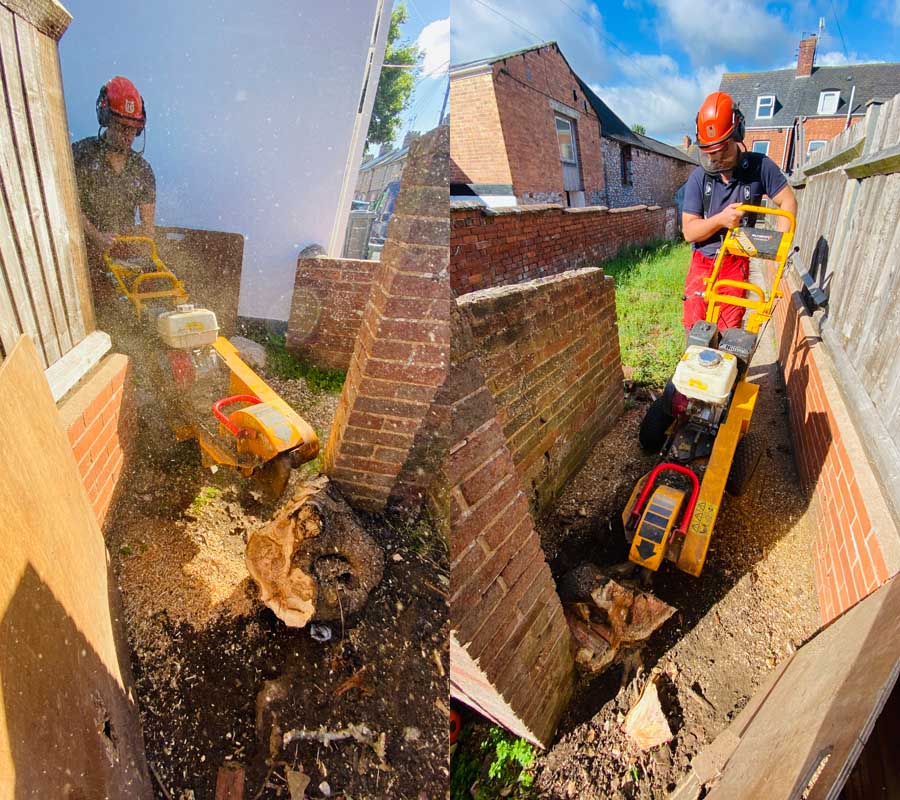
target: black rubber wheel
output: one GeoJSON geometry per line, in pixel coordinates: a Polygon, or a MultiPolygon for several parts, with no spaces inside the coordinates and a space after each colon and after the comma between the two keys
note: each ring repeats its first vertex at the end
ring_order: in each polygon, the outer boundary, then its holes
{"type": "Polygon", "coordinates": [[[739,442],[735,451],[729,475],[726,484],[726,493],[737,498],[745,493],[755,473],[764,448],[764,443],[761,436],[754,432],[748,432],[739,442]]]}
{"type": "Polygon", "coordinates": [[[642,448],[648,452],[658,452],[664,445],[666,438],[666,433],[673,420],[672,416],[666,411],[664,396],[660,396],[650,404],[642,420],[639,431],[639,441],[642,448]]]}

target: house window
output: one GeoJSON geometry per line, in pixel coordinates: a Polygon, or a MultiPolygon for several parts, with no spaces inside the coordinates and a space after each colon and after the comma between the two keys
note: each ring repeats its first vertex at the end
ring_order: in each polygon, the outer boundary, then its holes
{"type": "Polygon", "coordinates": [[[774,114],[775,99],[775,95],[761,95],[757,97],[756,118],[763,119],[772,118],[774,114]]]}
{"type": "Polygon", "coordinates": [[[819,96],[818,111],[819,114],[828,115],[836,114],[841,93],[837,90],[822,91],[819,96]]]}
{"type": "Polygon", "coordinates": [[[810,140],[808,143],[807,152],[807,156],[818,150],[826,146],[826,140],[810,140]]]}
{"type": "Polygon", "coordinates": [[[577,164],[577,159],[574,140],[574,125],[572,120],[561,116],[555,116],[557,136],[559,145],[561,162],[572,164],[577,164]]]}
{"type": "Polygon", "coordinates": [[[761,140],[753,142],[752,147],[752,152],[759,153],[766,155],[768,154],[770,141],[766,140],[761,140]]]}
{"type": "Polygon", "coordinates": [[[632,153],[631,147],[627,145],[621,145],[621,177],[622,185],[633,185],[633,180],[632,153]]]}

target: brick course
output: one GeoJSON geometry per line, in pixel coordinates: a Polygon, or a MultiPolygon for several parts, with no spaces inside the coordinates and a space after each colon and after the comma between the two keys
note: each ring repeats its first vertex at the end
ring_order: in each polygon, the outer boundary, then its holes
{"type": "Polygon", "coordinates": [[[119,489],[119,479],[127,461],[131,457],[137,423],[136,411],[129,358],[121,354],[113,354],[108,356],[77,386],[59,404],[60,417],[69,439],[89,499],[98,522],[102,526],[119,489]]]}
{"type": "Polygon", "coordinates": [[[571,477],[580,469],[594,445],[623,411],[622,370],[616,324],[614,281],[593,267],[516,285],[489,289],[464,295],[457,300],[474,335],[488,387],[497,406],[497,417],[518,472],[520,484],[536,513],[545,509],[571,477]]]}
{"type": "Polygon", "coordinates": [[[497,408],[487,386],[466,313],[453,314],[454,326],[451,374],[443,404],[447,419],[446,453],[436,474],[449,521],[451,569],[451,694],[508,729],[546,747],[572,694],[574,670],[568,627],[500,423],[497,408]]]}
{"type": "Polygon", "coordinates": [[[439,388],[446,380],[449,357],[449,193],[447,181],[449,132],[445,126],[412,142],[381,261],[376,270],[325,451],[325,470],[353,505],[372,510],[382,510],[397,487],[398,480],[439,388]],[[372,447],[372,434],[389,436],[393,446],[372,447]],[[404,387],[409,391],[405,396],[397,393],[404,387]]]}
{"type": "Polygon", "coordinates": [[[286,338],[287,349],[304,360],[324,368],[346,370],[349,366],[355,341],[361,325],[378,261],[316,257],[299,259],[297,267],[286,338]]]}
{"type": "Polygon", "coordinates": [[[819,522],[814,551],[814,569],[822,621],[827,623],[880,586],[890,577],[878,539],[880,531],[894,528],[888,514],[878,508],[876,483],[853,425],[844,406],[831,366],[815,325],[800,299],[799,282],[788,274],[784,298],[777,306],[773,320],[779,344],[779,359],[786,385],[794,450],[804,488],[811,496],[819,522]]]}
{"type": "Polygon", "coordinates": [[[540,278],[612,258],[625,247],[647,243],[674,235],[674,230],[667,230],[666,220],[667,208],[640,206],[611,210],[604,207],[565,209],[554,206],[502,209],[452,207],[451,212],[451,284],[454,294],[458,295],[477,290],[540,278]]]}

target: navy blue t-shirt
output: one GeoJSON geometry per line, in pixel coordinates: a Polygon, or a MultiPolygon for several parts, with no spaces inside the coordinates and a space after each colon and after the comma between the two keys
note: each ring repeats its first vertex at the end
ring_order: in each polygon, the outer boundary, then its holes
{"type": "MultiPolygon", "coordinates": [[[[761,205],[763,195],[773,198],[788,183],[785,175],[769,157],[759,153],[741,152],[730,182],[726,184],[719,175],[710,176],[699,166],[694,169],[685,185],[683,212],[709,218],[733,203],[761,205]],[[709,191],[708,211],[704,215],[704,195],[709,191]]],[[[692,250],[699,250],[708,257],[714,258],[726,231],[722,228],[706,240],[693,243],[692,250]]],[[[741,223],[752,226],[755,222],[755,215],[750,215],[741,223]]]]}

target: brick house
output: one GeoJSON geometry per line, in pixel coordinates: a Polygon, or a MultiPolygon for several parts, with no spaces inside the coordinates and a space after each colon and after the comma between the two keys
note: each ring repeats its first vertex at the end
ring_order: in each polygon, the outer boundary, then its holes
{"type": "Polygon", "coordinates": [[[417,136],[410,132],[406,136],[401,147],[395,149],[383,145],[377,155],[364,161],[359,170],[357,182],[354,193],[354,200],[359,200],[371,203],[376,199],[387,184],[395,180],[399,180],[406,162],[409,150],[409,143],[417,136]]]}
{"type": "Polygon", "coordinates": [[[808,156],[851,125],[862,120],[869,105],[886,101],[900,91],[900,63],[864,64],[830,67],[815,67],[817,37],[813,35],[800,41],[797,68],[748,73],[724,73],[719,89],[731,95],[744,112],[746,119],[745,143],[748,149],[765,153],[788,173],[803,165],[808,156]]]}
{"type": "Polygon", "coordinates": [[[451,137],[450,183],[452,199],[475,199],[492,206],[558,203],[567,206],[603,205],[621,207],[640,203],[670,205],[676,189],[685,181],[694,163],[683,153],[656,140],[634,134],[575,73],[554,41],[523,50],[457,65],[450,69],[451,137]]]}

